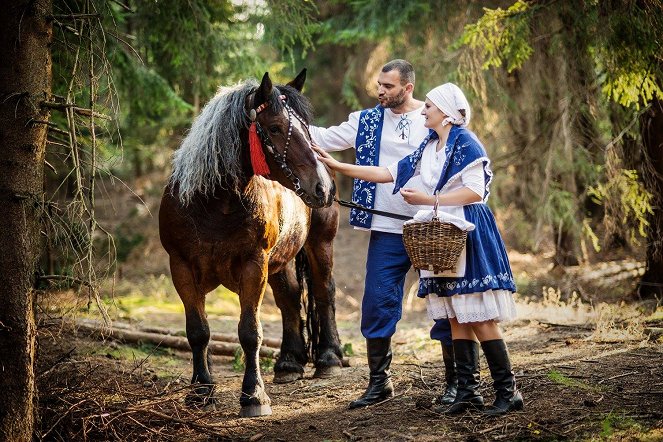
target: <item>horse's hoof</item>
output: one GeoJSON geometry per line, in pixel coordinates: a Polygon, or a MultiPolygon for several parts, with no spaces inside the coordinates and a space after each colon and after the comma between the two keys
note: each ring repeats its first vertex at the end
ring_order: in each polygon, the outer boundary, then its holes
{"type": "Polygon", "coordinates": [[[246,406],[242,406],[240,412],[240,418],[250,418],[263,416],[267,416],[272,414],[272,410],[270,405],[250,405],[246,406]]]}
{"type": "Polygon", "coordinates": [[[276,372],[274,375],[273,382],[277,384],[283,384],[292,382],[303,378],[303,373],[295,372],[276,372]]]}
{"type": "Polygon", "coordinates": [[[315,369],[314,378],[330,378],[338,376],[341,372],[341,367],[336,365],[332,366],[319,367],[315,369]]]}

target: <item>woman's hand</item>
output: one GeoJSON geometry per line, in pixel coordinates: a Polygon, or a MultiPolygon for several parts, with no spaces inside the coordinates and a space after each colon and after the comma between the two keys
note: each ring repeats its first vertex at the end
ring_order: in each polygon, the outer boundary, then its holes
{"type": "Polygon", "coordinates": [[[400,193],[408,204],[415,205],[428,205],[433,206],[435,202],[435,197],[427,194],[424,192],[413,189],[407,188],[401,188],[400,193]]]}
{"type": "Polygon", "coordinates": [[[351,177],[373,182],[382,183],[393,182],[393,179],[390,173],[386,167],[368,166],[358,165],[340,162],[336,160],[328,153],[321,148],[315,145],[312,145],[313,150],[317,155],[319,160],[332,170],[337,171],[351,177]]]}
{"type": "Polygon", "coordinates": [[[318,146],[312,144],[312,149],[316,152],[319,161],[323,162],[326,165],[333,170],[337,170],[343,165],[339,161],[335,160],[331,155],[318,146]]]}

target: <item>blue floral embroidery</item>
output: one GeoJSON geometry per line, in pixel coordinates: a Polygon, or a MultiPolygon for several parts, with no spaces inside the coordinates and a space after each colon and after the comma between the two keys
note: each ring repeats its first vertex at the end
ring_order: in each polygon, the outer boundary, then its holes
{"type": "MultiPolygon", "coordinates": [[[[378,105],[374,108],[365,110],[360,113],[358,133],[355,141],[356,149],[356,164],[363,165],[375,165],[379,164],[379,158],[380,140],[382,129],[384,114],[384,108],[378,105]]],[[[373,208],[375,203],[376,183],[355,179],[353,183],[353,188],[352,201],[368,208],[373,208]]],[[[355,209],[351,209],[350,214],[350,224],[357,227],[370,228],[372,220],[372,214],[365,211],[355,209]]]]}
{"type": "Polygon", "coordinates": [[[499,289],[515,291],[515,280],[508,272],[504,272],[496,275],[486,275],[480,279],[474,278],[471,280],[464,278],[421,278],[420,283],[419,295],[424,296],[430,293],[434,293],[441,295],[445,292],[451,291],[456,293],[460,292],[469,293],[469,291],[464,289],[472,289],[472,291],[481,292],[491,289],[499,289]]]}

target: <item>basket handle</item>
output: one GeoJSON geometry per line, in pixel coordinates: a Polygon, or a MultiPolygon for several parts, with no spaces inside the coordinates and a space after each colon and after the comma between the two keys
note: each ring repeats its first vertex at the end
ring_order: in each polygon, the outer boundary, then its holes
{"type": "Polygon", "coordinates": [[[433,209],[433,213],[432,220],[436,221],[439,219],[438,216],[439,195],[439,191],[436,191],[435,194],[435,203],[433,209]]]}

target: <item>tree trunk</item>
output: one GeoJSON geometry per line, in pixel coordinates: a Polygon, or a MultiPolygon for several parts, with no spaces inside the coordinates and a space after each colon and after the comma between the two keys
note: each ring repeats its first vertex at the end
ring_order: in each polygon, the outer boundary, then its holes
{"type": "Polygon", "coordinates": [[[646,154],[644,177],[645,188],[653,195],[651,203],[653,212],[649,217],[649,224],[647,234],[646,268],[638,292],[639,296],[643,298],[651,298],[656,297],[660,300],[663,295],[663,166],[663,101],[659,99],[654,99],[649,110],[643,114],[641,122],[643,143],[646,154]]]}
{"type": "Polygon", "coordinates": [[[0,297],[2,304],[0,311],[0,387],[3,397],[0,403],[0,440],[15,441],[30,441],[32,437],[37,411],[37,401],[34,369],[36,332],[33,306],[34,296],[33,288],[35,271],[39,253],[39,219],[43,195],[43,171],[46,140],[46,122],[48,115],[40,106],[40,102],[49,96],[51,89],[51,62],[49,46],[51,38],[51,25],[47,17],[51,12],[51,0],[5,2],[0,18],[0,130],[0,202],[2,209],[0,225],[0,297]]]}

